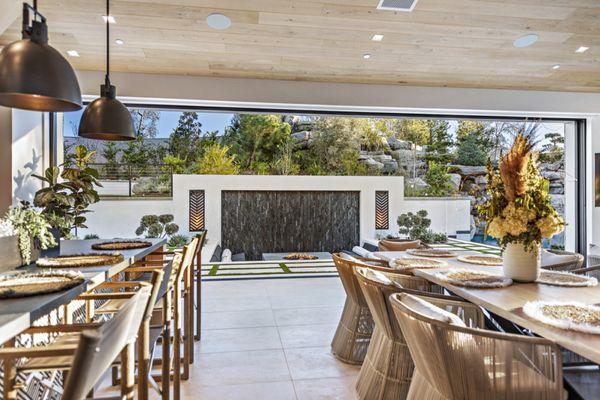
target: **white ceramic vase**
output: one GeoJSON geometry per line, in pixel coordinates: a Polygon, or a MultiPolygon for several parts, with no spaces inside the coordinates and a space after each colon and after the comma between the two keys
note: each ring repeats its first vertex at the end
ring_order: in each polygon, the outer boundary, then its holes
{"type": "Polygon", "coordinates": [[[541,262],[541,253],[539,245],[534,251],[526,251],[522,244],[513,243],[509,243],[503,253],[503,268],[504,276],[518,282],[533,282],[539,278],[541,262]]]}

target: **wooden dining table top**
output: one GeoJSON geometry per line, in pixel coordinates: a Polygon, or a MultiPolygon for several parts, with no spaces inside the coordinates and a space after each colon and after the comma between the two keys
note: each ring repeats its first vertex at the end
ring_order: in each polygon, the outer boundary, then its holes
{"type": "MultiPolygon", "coordinates": [[[[514,283],[508,287],[480,289],[463,287],[450,284],[435,275],[436,271],[452,268],[458,268],[481,271],[485,271],[502,276],[502,266],[487,266],[465,263],[455,258],[433,258],[446,262],[447,266],[436,269],[416,269],[413,273],[441,286],[459,296],[543,337],[596,363],[600,363],[600,335],[591,334],[556,328],[533,319],[524,314],[523,307],[528,301],[576,301],[587,304],[600,305],[600,285],[592,287],[565,287],[534,283],[514,283]]],[[[405,252],[375,252],[374,256],[389,261],[400,257],[411,256],[405,252]]],[[[483,255],[477,252],[460,251],[458,256],[467,255],[483,255]]]]}
{"type": "MultiPolygon", "coordinates": [[[[41,295],[0,300],[0,344],[4,343],[30,327],[34,321],[56,309],[62,305],[67,304],[81,294],[102,283],[148,255],[162,248],[166,242],[166,239],[146,239],[153,245],[145,248],[119,251],[125,258],[122,262],[112,265],[78,268],[66,268],[70,270],[80,270],[84,276],[84,282],[68,290],[41,295]]],[[[60,255],[71,255],[87,253],[109,253],[115,251],[100,251],[91,249],[92,244],[108,240],[96,239],[92,240],[79,240],[61,241],[60,255]]],[[[17,270],[4,272],[3,274],[24,271],[48,270],[31,265],[17,270]]]]}

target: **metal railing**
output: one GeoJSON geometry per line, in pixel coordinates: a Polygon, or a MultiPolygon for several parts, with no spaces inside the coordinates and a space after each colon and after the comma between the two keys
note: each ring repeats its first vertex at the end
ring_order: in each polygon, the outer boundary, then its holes
{"type": "Polygon", "coordinates": [[[173,191],[173,166],[164,164],[152,165],[142,165],[115,163],[93,163],[88,166],[99,171],[99,179],[103,186],[97,189],[101,197],[172,197],[173,191]]]}

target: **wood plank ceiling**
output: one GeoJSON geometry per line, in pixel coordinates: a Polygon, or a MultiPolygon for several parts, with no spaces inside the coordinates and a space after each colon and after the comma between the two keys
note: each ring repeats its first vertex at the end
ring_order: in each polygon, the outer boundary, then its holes
{"type": "MultiPolygon", "coordinates": [[[[123,45],[112,45],[112,66],[115,71],[212,76],[245,77],[320,81],[490,88],[506,88],[600,92],[600,0],[420,0],[412,13],[375,10],[378,0],[129,0],[125,1],[113,0],[111,7],[118,24],[112,25],[112,38],[125,40],[123,45]],[[221,32],[208,27],[205,18],[216,11],[231,17],[232,26],[221,32]],[[515,48],[512,44],[515,39],[527,33],[538,33],[539,41],[528,48],[515,48]],[[371,41],[373,34],[384,34],[383,42],[371,41]],[[589,51],[579,54],[574,51],[580,46],[589,46],[589,51]],[[362,59],[365,53],[372,54],[369,60],[362,59]],[[559,63],[560,69],[551,68],[559,63]]],[[[51,44],[66,54],[66,50],[76,50],[81,56],[68,58],[77,69],[98,70],[104,66],[104,25],[101,17],[105,6],[103,0],[40,0],[38,9],[48,17],[51,44]]],[[[19,38],[20,21],[16,20],[0,37],[0,46],[19,38]]]]}

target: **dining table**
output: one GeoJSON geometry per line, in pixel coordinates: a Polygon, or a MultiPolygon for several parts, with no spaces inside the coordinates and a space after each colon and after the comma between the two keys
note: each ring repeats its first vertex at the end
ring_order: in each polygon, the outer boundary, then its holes
{"type": "MultiPolygon", "coordinates": [[[[523,311],[523,306],[527,303],[533,301],[573,301],[593,305],[600,305],[600,285],[588,287],[574,287],[556,286],[538,283],[524,283],[514,282],[510,286],[499,288],[473,288],[454,285],[441,278],[436,272],[449,269],[464,269],[488,272],[497,275],[503,275],[502,266],[493,266],[479,265],[463,262],[454,257],[427,257],[442,261],[446,264],[438,268],[416,269],[412,270],[413,274],[445,288],[450,292],[542,337],[546,338],[575,353],[596,363],[600,363],[600,335],[580,332],[557,328],[543,323],[527,316],[523,311]]],[[[375,257],[385,260],[390,261],[403,257],[413,257],[404,251],[391,251],[389,252],[374,252],[375,257]]],[[[457,255],[483,255],[473,251],[460,251],[457,255]]]]}
{"type": "MultiPolygon", "coordinates": [[[[125,259],[117,264],[75,268],[56,268],[58,269],[77,270],[83,273],[84,281],[76,286],[64,291],[18,298],[0,300],[0,345],[5,343],[33,325],[35,321],[75,299],[81,294],[90,290],[113,277],[127,268],[155,252],[162,251],[167,239],[146,239],[152,246],[136,249],[119,251],[125,259]]],[[[108,240],[94,239],[92,240],[61,240],[60,248],[55,255],[73,255],[89,253],[114,253],[114,251],[106,251],[92,250],[91,245],[108,240]]],[[[2,272],[6,274],[23,271],[34,271],[47,270],[47,268],[41,268],[33,264],[15,270],[2,272]]]]}

